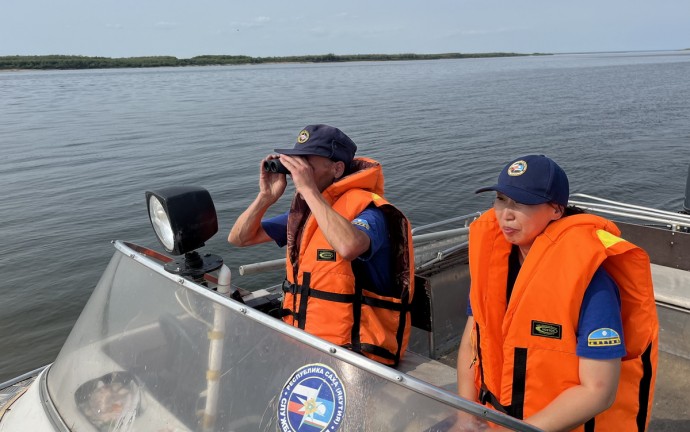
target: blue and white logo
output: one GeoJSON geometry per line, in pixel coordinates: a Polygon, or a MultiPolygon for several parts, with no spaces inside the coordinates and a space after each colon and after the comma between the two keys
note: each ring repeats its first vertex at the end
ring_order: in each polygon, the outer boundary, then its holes
{"type": "Polygon", "coordinates": [[[621,344],[621,339],[619,334],[614,330],[610,328],[602,328],[594,331],[589,334],[588,339],[588,346],[592,347],[607,346],[615,346],[621,344]]]}
{"type": "Polygon", "coordinates": [[[351,221],[352,225],[357,225],[362,227],[367,230],[370,230],[370,226],[367,220],[361,218],[357,218],[351,221]]]}
{"type": "Polygon", "coordinates": [[[309,364],[298,369],[286,383],[281,392],[278,409],[278,420],[279,430],[285,432],[317,432],[326,431],[333,432],[338,430],[342,424],[344,418],[346,403],[346,395],[340,379],[332,369],[322,364],[309,364]]]}

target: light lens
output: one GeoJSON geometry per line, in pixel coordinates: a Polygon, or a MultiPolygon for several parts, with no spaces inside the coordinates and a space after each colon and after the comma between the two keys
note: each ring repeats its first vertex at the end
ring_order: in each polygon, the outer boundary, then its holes
{"type": "Polygon", "coordinates": [[[169,218],[164,208],[158,199],[152,194],[149,199],[149,215],[156,234],[163,245],[170,253],[174,248],[174,237],[169,218]]]}

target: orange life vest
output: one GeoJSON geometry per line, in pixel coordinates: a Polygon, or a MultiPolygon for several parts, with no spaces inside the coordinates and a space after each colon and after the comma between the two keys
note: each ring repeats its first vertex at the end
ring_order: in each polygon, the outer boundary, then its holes
{"type": "Polygon", "coordinates": [[[412,239],[409,222],[403,214],[382,197],[384,180],[381,165],[372,159],[356,158],[353,163],[353,172],[332,184],[322,194],[336,212],[351,221],[372,203],[383,211],[389,231],[393,278],[397,295],[390,297],[373,293],[369,278],[362,274],[356,275],[351,262],[343,259],[330,245],[300,196],[295,196],[288,218],[288,235],[286,269],[287,279],[284,285],[283,320],[312,334],[386,364],[397,365],[408,344],[411,321],[409,307],[414,292],[413,257],[412,239]]]}
{"type": "Polygon", "coordinates": [[[627,352],[621,363],[621,373],[616,400],[610,408],[575,430],[586,431],[645,431],[651,416],[658,351],[658,325],[649,258],[643,250],[619,237],[620,231],[612,222],[594,215],[585,214],[568,216],[553,222],[536,238],[520,270],[508,304],[506,297],[506,284],[508,273],[508,260],[512,245],[504,239],[492,208],[470,226],[471,305],[476,325],[474,337],[478,362],[475,379],[479,400],[522,420],[541,410],[565,390],[579,383],[578,358],[576,354],[576,337],[581,303],[586,289],[595,271],[602,265],[619,286],[624,340],[627,352]]]}

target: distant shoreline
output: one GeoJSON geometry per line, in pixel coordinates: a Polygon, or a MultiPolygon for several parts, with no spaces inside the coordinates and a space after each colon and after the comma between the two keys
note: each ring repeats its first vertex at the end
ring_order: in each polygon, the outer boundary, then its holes
{"type": "Polygon", "coordinates": [[[173,67],[261,64],[280,63],[330,63],[364,61],[405,61],[505,57],[529,56],[552,55],[540,53],[524,54],[519,53],[498,52],[494,53],[475,53],[471,54],[455,53],[429,54],[373,54],[339,55],[332,54],[276,57],[259,57],[223,55],[208,55],[198,56],[187,59],[181,59],[171,56],[163,56],[116,58],[63,55],[19,56],[0,56],[0,70],[8,71],[29,70],[57,70],[80,69],[173,67]]]}

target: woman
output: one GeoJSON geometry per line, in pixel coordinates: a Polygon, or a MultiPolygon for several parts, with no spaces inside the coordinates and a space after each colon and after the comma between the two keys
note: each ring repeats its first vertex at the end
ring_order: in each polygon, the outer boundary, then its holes
{"type": "Polygon", "coordinates": [[[566,174],[554,161],[542,155],[529,155],[512,161],[501,171],[496,185],[480,189],[476,192],[496,191],[494,206],[470,226],[470,271],[472,280],[467,324],[458,351],[458,388],[461,396],[481,402],[547,431],[568,430],[599,431],[645,430],[651,414],[656,366],[658,328],[649,260],[644,251],[619,237],[620,231],[613,223],[603,218],[567,208],[569,186],[566,174]]]}

